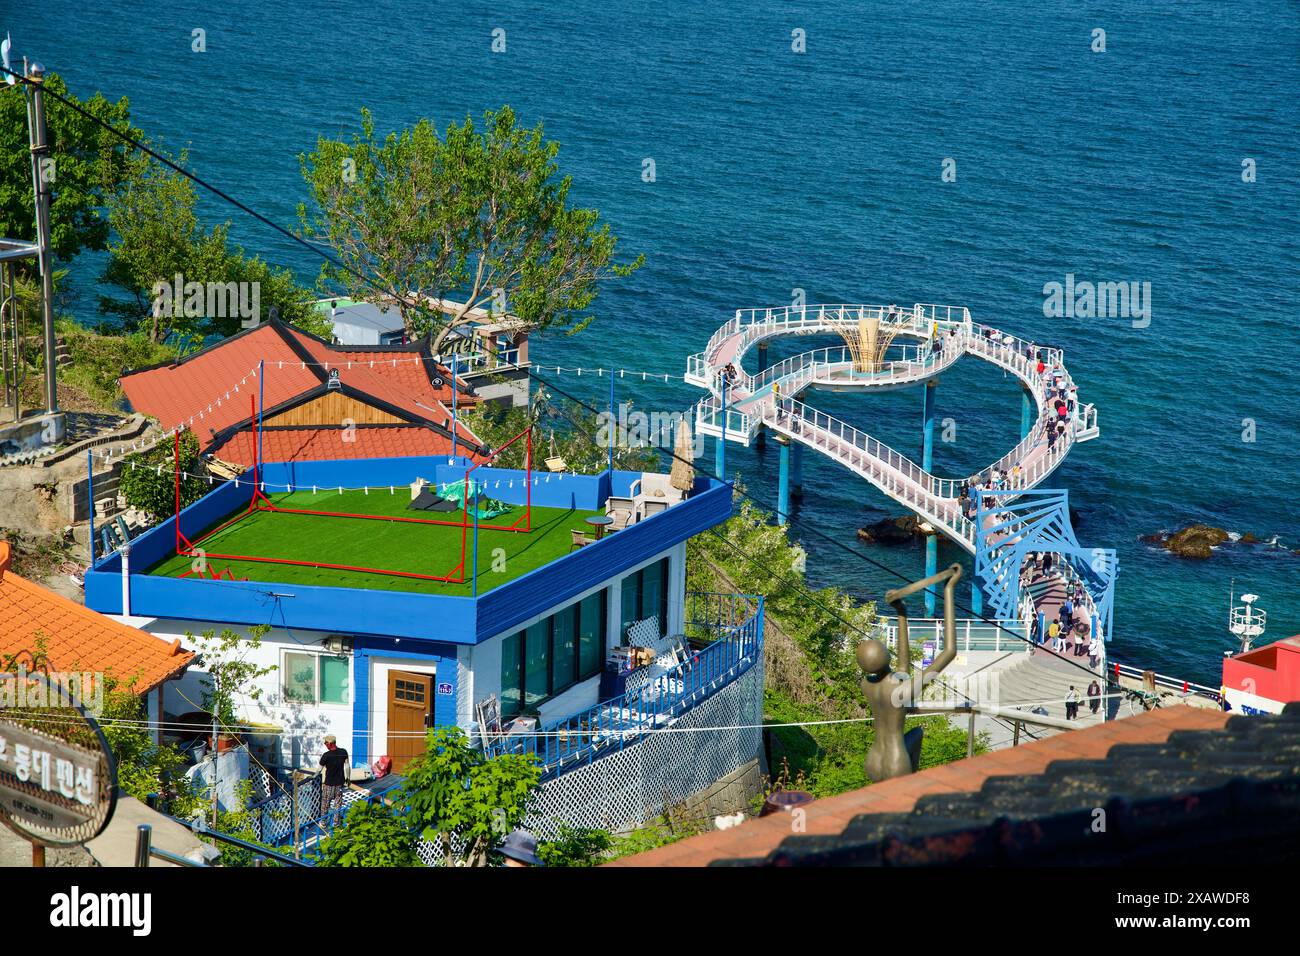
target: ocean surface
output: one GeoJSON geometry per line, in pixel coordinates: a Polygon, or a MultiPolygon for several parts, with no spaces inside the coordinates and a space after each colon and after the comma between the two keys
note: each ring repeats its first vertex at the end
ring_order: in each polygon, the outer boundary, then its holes
{"type": "MultiPolygon", "coordinates": [[[[774,0],[653,5],[619,0],[493,3],[189,2],[0,1],[0,28],[79,93],[129,97],[134,123],[175,150],[187,146],[194,171],[288,227],[305,195],[298,158],[319,136],[353,131],[365,105],[385,130],[428,116],[440,126],[506,103],[558,141],[575,199],[601,210],[627,255],[646,254],[646,266],[599,297],[596,322],[578,337],[543,337],[532,353],[543,364],[623,367],[673,375],[672,384],[622,380],[618,397],[643,411],[680,411],[700,395],[680,380],[685,361],[736,308],[785,304],[802,288],[809,302],[951,303],[969,306],[975,319],[1062,349],[1084,400],[1098,405],[1102,438],[1076,448],[1049,484],[1069,489],[1081,544],[1118,549],[1121,563],[1112,656],[1217,686],[1230,587],[1259,594],[1272,639],[1300,632],[1300,463],[1297,458],[1300,165],[1300,13],[1293,2],[809,3],[796,10],[774,0]],[[1151,283],[1150,325],[1124,318],[1045,318],[1044,284],[1077,280],[1151,283]],[[1139,536],[1198,520],[1285,545],[1222,547],[1206,562],[1183,561],[1139,543],[1139,536]],[[205,30],[207,52],[191,52],[193,30],[205,30]],[[491,52],[495,29],[505,30],[506,52],[491,52]],[[956,161],[956,182],[940,178],[947,158],[956,161]],[[655,182],[642,181],[643,160],[654,159],[655,182]],[[1105,53],[1093,52],[1095,28],[1105,30],[1105,53]],[[806,53],[792,51],[793,30],[806,36],[806,53]],[[1242,181],[1246,159],[1254,160],[1256,181],[1242,181]]],[[[866,563],[864,554],[912,578],[923,573],[922,549],[860,546],[854,529],[902,510],[835,464],[806,455],[804,497],[792,515],[813,578],[874,599],[899,579],[866,563]]],[[[1018,438],[1021,399],[1015,381],[970,357],[942,377],[937,412],[956,423],[956,441],[936,444],[935,471],[961,476],[1001,456],[1018,438]]],[[[882,396],[812,393],[811,402],[917,457],[922,396],[916,389],[882,396]]],[[[218,201],[203,202],[209,219],[230,219],[239,243],[314,280],[319,264],[301,248],[218,201]]],[[[775,502],[776,453],[729,448],[728,463],[754,495],[775,502]]],[[[93,321],[96,260],[73,263],[79,314],[93,321]]],[[[606,401],[606,381],[565,376],[556,384],[598,403],[606,401]]],[[[773,347],[777,357],[811,345],[773,347]]]]}

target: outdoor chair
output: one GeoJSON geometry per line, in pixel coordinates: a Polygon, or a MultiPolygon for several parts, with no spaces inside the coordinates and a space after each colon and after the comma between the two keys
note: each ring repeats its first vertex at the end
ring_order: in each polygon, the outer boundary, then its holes
{"type": "Polygon", "coordinates": [[[578,548],[594,543],[595,539],[578,530],[571,530],[571,551],[578,548]]]}
{"type": "Polygon", "coordinates": [[[635,521],[636,513],[636,502],[631,498],[615,496],[611,496],[607,499],[605,510],[607,515],[614,520],[608,527],[606,531],[615,531],[623,529],[635,521]]]}

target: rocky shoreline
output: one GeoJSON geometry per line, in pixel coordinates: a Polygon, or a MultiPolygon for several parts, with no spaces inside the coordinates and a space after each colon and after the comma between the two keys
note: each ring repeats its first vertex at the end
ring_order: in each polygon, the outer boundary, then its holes
{"type": "MultiPolygon", "coordinates": [[[[1248,546],[1264,544],[1263,540],[1251,532],[1235,537],[1225,529],[1200,523],[1194,523],[1176,532],[1163,531],[1143,536],[1138,540],[1146,544],[1162,548],[1180,557],[1199,560],[1208,559],[1215,548],[1223,544],[1248,546]]],[[[1300,550],[1294,550],[1294,554],[1300,554],[1300,550]]]]}

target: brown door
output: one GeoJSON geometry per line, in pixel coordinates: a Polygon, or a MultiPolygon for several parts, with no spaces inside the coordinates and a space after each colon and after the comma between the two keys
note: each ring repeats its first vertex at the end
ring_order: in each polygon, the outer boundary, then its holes
{"type": "Polygon", "coordinates": [[[414,757],[425,751],[424,731],[431,725],[433,675],[396,671],[390,671],[388,675],[388,754],[392,760],[392,772],[401,772],[414,757]]]}

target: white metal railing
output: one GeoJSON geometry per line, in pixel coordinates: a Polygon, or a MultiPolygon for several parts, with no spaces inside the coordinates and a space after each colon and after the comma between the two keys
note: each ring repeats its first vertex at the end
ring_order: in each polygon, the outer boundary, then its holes
{"type": "Polygon", "coordinates": [[[975,524],[959,511],[956,500],[963,482],[959,480],[937,478],[897,451],[857,428],[794,399],[783,399],[778,403],[766,403],[761,408],[763,423],[835,459],[934,523],[974,550],[975,524]]]}
{"type": "MultiPolygon", "coordinates": [[[[1011,619],[977,619],[966,618],[955,620],[955,634],[958,651],[962,653],[973,651],[1015,651],[1029,653],[1034,645],[1028,639],[1028,633],[1022,621],[1011,619]]],[[[938,618],[909,618],[909,643],[915,647],[919,641],[934,640],[937,654],[943,647],[943,620],[938,618]]],[[[884,623],[885,642],[892,648],[896,646],[897,632],[897,621],[886,619],[884,623]]]]}

